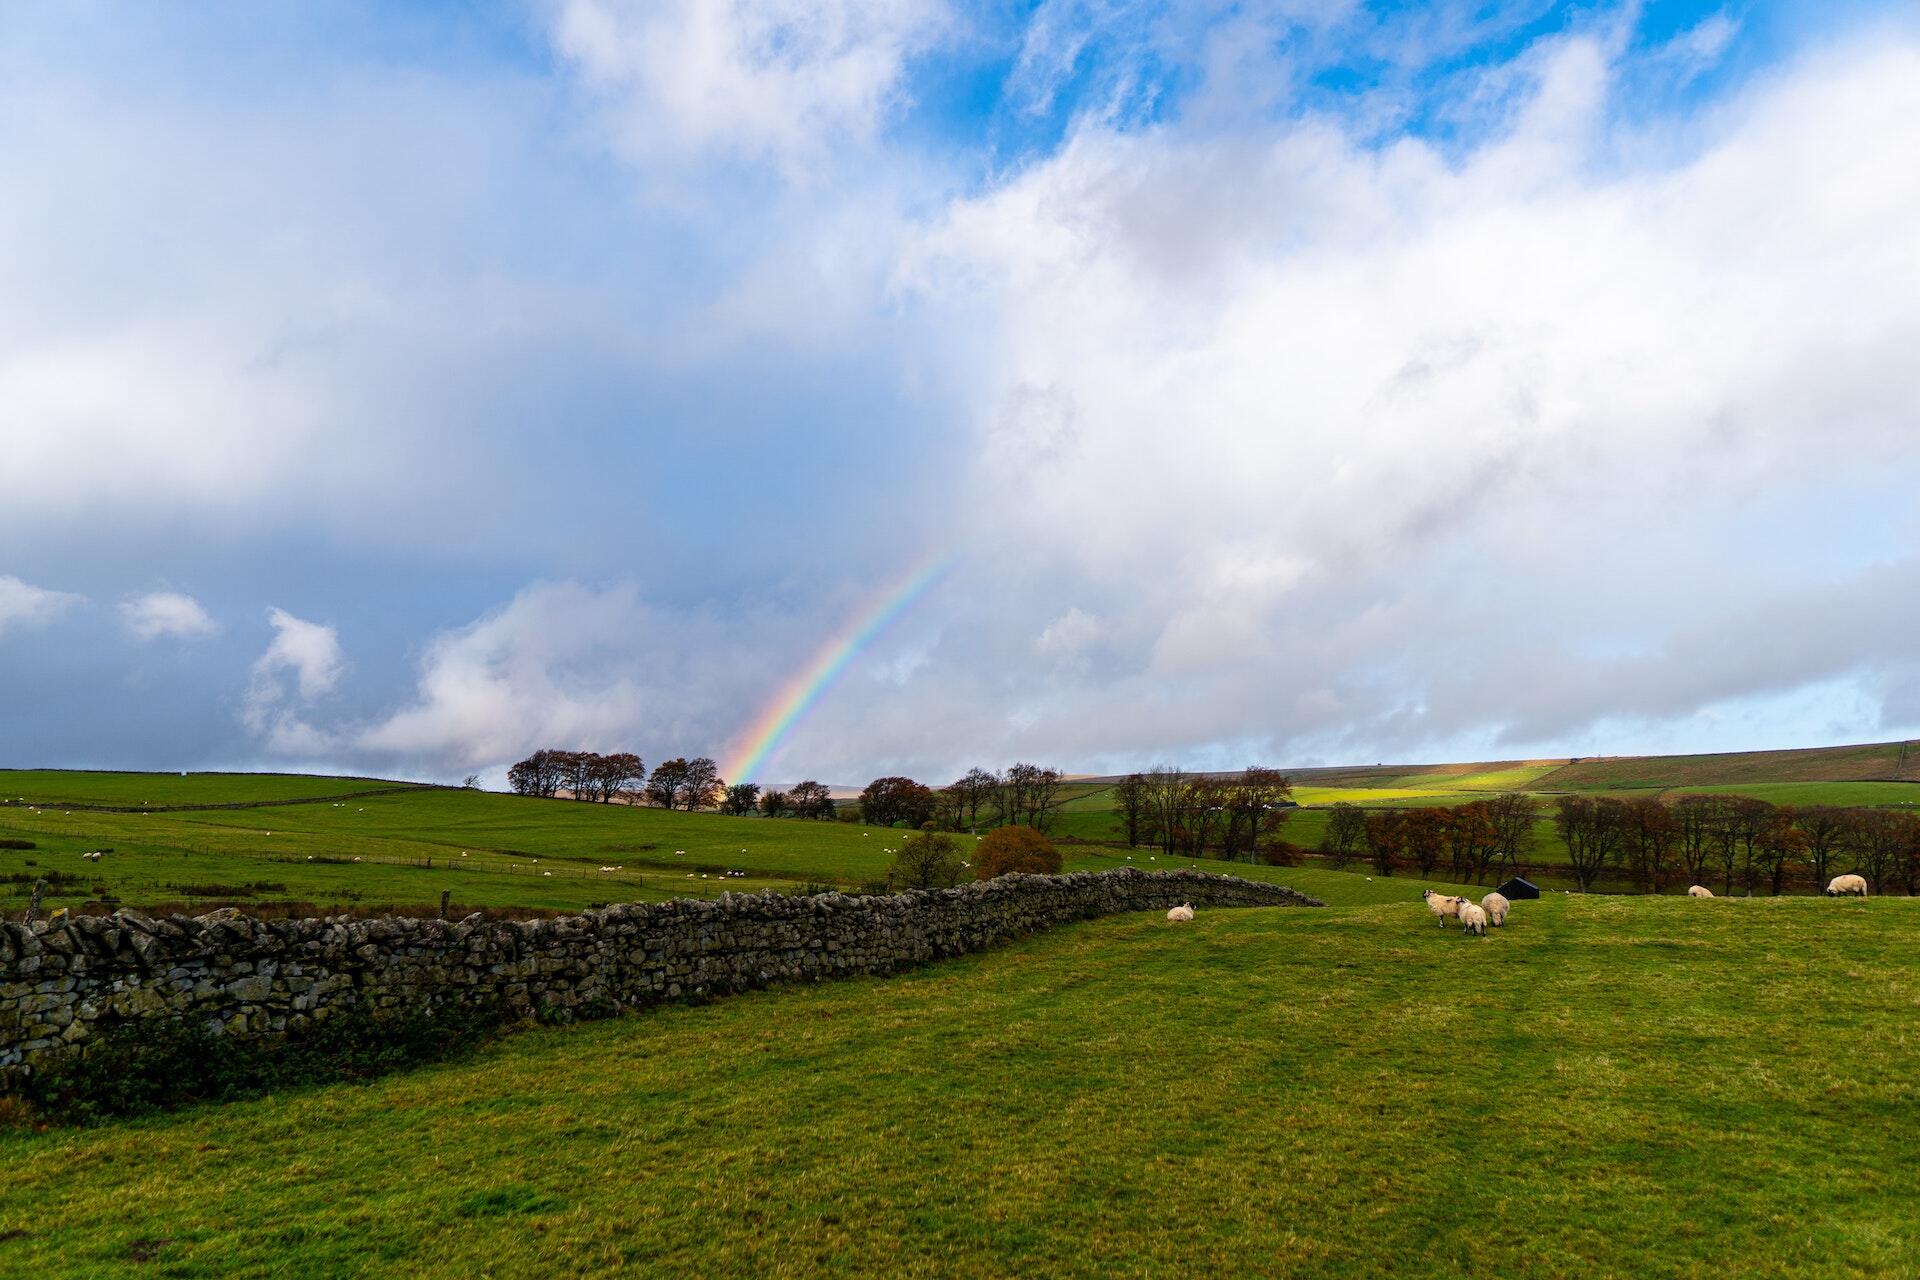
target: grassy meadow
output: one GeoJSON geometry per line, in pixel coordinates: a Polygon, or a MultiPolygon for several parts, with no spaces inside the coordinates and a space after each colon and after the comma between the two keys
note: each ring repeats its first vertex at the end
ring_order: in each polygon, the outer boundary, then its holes
{"type": "Polygon", "coordinates": [[[1913,1114],[1920,1103],[1920,918],[1912,901],[1638,899],[1550,895],[1482,942],[1431,925],[1413,883],[1299,869],[1292,878],[1331,907],[1204,912],[1185,928],[1146,914],[1089,922],[896,977],[780,989],[593,1024],[516,1033],[466,1061],[87,1129],[1,1132],[0,1269],[44,1276],[530,1276],[555,1274],[1089,1276],[1144,1275],[1888,1276],[1920,1272],[1920,1185],[1912,1177],[1913,1114]]]}

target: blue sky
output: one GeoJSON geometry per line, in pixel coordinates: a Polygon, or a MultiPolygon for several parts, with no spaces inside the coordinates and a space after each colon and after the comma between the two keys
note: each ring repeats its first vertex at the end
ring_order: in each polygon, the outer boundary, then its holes
{"type": "Polygon", "coordinates": [[[1920,536],[1913,505],[1920,280],[1920,26],[1897,5],[1473,4],[548,0],[490,5],[67,6],[0,13],[0,765],[324,767],[441,778],[487,775],[538,744],[723,755],[806,662],[929,555],[953,554],[955,572],[857,659],[768,768],[847,781],[1037,758],[1075,771],[1809,745],[1920,734],[1920,536]]]}

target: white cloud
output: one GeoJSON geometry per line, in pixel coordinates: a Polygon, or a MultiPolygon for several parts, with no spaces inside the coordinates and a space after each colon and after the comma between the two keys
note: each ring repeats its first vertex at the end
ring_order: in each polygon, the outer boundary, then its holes
{"type": "Polygon", "coordinates": [[[124,600],[119,607],[123,625],[137,639],[148,641],[163,637],[190,639],[216,634],[220,628],[199,602],[190,595],[173,591],[157,591],[124,600]]]}
{"type": "Polygon", "coordinates": [[[569,581],[531,584],[500,609],[432,639],[421,662],[415,702],[351,735],[356,748],[382,757],[452,771],[499,765],[541,746],[718,754],[739,717],[739,683],[754,669],[739,621],[723,623],[694,611],[663,609],[647,604],[630,585],[596,589],[569,581]]]}
{"type": "Polygon", "coordinates": [[[12,575],[0,575],[0,634],[17,627],[22,628],[43,625],[68,609],[84,600],[83,596],[34,586],[12,575]]]}
{"type": "Polygon", "coordinates": [[[269,608],[268,618],[275,631],[274,639],[252,667],[250,685],[243,705],[243,721],[252,732],[263,737],[268,750],[276,754],[311,758],[324,755],[336,745],[336,737],[310,723],[303,711],[334,690],[347,666],[335,628],[296,617],[281,608],[269,608]]]}
{"type": "Polygon", "coordinates": [[[555,22],[555,43],[592,85],[616,101],[622,142],[632,155],[714,153],[775,162],[796,175],[836,145],[866,143],[903,104],[906,64],[951,26],[952,18],[941,0],[565,0],[555,22]]]}
{"type": "MultiPolygon", "coordinates": [[[[1920,111],[1920,42],[1884,33],[1777,71],[1693,125],[1678,156],[1673,134],[1611,125],[1618,39],[1568,37],[1535,46],[1500,91],[1504,126],[1460,156],[1408,137],[1383,148],[1324,119],[1224,132],[1082,126],[1058,153],[952,208],[901,272],[920,297],[975,326],[977,465],[963,504],[1000,567],[1028,565],[1036,603],[1071,585],[1088,610],[1124,620],[1111,641],[1122,667],[1087,681],[1028,681],[1049,712],[1033,719],[1067,757],[1128,739],[1165,743],[1447,742],[1502,726],[1548,741],[1603,712],[1552,679],[1598,640],[1660,653],[1742,618],[1740,636],[1697,681],[1671,663],[1606,665],[1609,700],[1653,718],[1828,676],[1837,659],[1782,664],[1745,620],[1744,600],[1812,596],[1835,577],[1914,543],[1911,508],[1885,477],[1918,466],[1920,295],[1892,283],[1920,278],[1920,160],[1901,123],[1920,111]],[[1876,543],[1863,503],[1899,529],[1876,543]]],[[[1001,596],[1011,619],[1032,612],[1001,596]]]]}

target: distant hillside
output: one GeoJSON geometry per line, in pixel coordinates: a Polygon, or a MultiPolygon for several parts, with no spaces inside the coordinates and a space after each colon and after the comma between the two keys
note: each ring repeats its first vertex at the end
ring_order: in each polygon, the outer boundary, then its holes
{"type": "Polygon", "coordinates": [[[1534,788],[1541,791],[1718,786],[1771,783],[1891,781],[1920,781],[1920,748],[1899,742],[1807,749],[1670,756],[1598,757],[1573,761],[1535,781],[1534,788]]]}

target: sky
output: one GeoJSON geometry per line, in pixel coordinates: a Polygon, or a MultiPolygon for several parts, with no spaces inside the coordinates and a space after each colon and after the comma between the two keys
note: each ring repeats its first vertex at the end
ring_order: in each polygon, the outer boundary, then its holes
{"type": "Polygon", "coordinates": [[[311,769],[492,784],[536,746],[713,756],[756,781],[930,779],[1027,759],[1076,772],[1756,749],[1920,737],[1920,15],[1897,3],[1361,3],[1345,0],[589,0],[161,6],[83,2],[0,8],[0,766],[311,769]]]}

